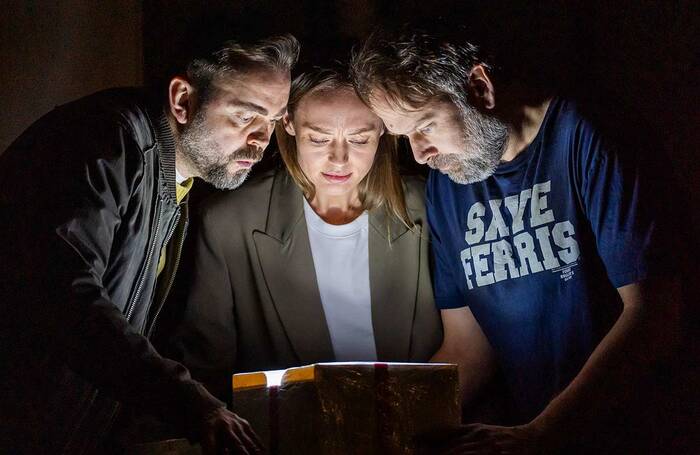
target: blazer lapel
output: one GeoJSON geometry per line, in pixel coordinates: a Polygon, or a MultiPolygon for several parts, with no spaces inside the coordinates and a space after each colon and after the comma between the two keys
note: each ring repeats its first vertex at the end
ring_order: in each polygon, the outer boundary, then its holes
{"type": "Polygon", "coordinates": [[[416,225],[413,229],[415,233],[410,232],[407,227],[394,218],[386,215],[385,209],[381,208],[370,212],[369,253],[370,283],[373,327],[378,359],[384,361],[394,361],[407,360],[409,356],[418,281],[419,256],[421,226],[416,225]],[[391,231],[387,233],[387,222],[391,231]]]}
{"type": "Polygon", "coordinates": [[[275,177],[271,194],[266,230],[254,232],[253,237],[263,274],[275,308],[289,339],[302,364],[333,360],[334,354],[320,298],[303,209],[302,194],[286,172],[280,171],[275,177]]]}

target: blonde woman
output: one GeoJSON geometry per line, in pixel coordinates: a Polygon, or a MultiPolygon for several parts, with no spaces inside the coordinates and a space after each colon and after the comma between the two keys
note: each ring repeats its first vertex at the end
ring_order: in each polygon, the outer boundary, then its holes
{"type": "Polygon", "coordinates": [[[285,168],[259,176],[234,192],[219,195],[204,205],[196,242],[193,282],[189,292],[185,317],[176,341],[184,362],[197,377],[223,398],[229,398],[231,372],[276,369],[322,361],[427,361],[439,346],[443,333],[434,303],[429,273],[428,236],[423,199],[423,183],[417,179],[401,179],[396,166],[396,148],[394,140],[384,133],[382,121],[358,99],[345,73],[327,69],[301,75],[293,82],[288,112],[277,126],[276,133],[285,168]]]}

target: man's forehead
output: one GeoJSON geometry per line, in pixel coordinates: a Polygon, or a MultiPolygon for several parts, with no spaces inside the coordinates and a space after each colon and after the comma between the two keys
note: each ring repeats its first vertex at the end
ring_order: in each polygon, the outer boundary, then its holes
{"type": "Polygon", "coordinates": [[[410,106],[407,102],[390,97],[385,93],[381,91],[374,91],[370,97],[370,102],[372,107],[372,111],[381,118],[391,134],[406,134],[412,130],[418,122],[428,114],[429,103],[419,107],[410,106]]]}
{"type": "Polygon", "coordinates": [[[426,112],[423,108],[410,110],[402,108],[395,103],[392,103],[385,99],[374,101],[372,103],[372,110],[382,119],[388,130],[392,134],[407,134],[421,118],[425,116],[426,112]]]}
{"type": "Polygon", "coordinates": [[[254,71],[244,71],[217,77],[212,83],[218,92],[222,102],[229,103],[236,103],[241,101],[263,105],[267,108],[272,108],[276,112],[287,104],[291,82],[289,73],[275,70],[256,70],[254,71]]]}

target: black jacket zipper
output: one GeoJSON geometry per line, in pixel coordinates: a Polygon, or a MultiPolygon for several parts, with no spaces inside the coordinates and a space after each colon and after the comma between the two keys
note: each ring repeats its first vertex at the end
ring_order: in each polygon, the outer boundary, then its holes
{"type": "MultiPolygon", "coordinates": [[[[150,338],[154,331],[158,317],[161,312],[174,281],[175,276],[177,272],[181,258],[181,254],[187,229],[187,222],[186,222],[177,238],[177,242],[175,251],[175,261],[171,271],[167,278],[167,283],[158,303],[158,307],[145,337],[150,338]]],[[[178,211],[175,221],[173,230],[170,233],[165,243],[166,248],[179,222],[181,214],[178,211]]]]}
{"type": "Polygon", "coordinates": [[[159,196],[156,200],[156,218],[151,231],[151,242],[148,249],[145,265],[141,271],[137,283],[136,291],[133,296],[127,307],[125,315],[128,322],[131,322],[131,318],[137,302],[140,298],[143,288],[146,275],[150,269],[154,251],[157,243],[157,234],[159,230],[162,214],[162,208],[161,199],[159,196]]]}

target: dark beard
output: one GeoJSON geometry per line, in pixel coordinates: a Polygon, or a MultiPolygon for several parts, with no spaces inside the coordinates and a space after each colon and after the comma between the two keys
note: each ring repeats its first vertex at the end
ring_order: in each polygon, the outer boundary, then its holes
{"type": "Polygon", "coordinates": [[[508,134],[507,126],[498,119],[483,114],[471,106],[466,101],[457,105],[462,114],[465,148],[461,154],[437,155],[430,159],[428,163],[430,167],[437,169],[444,173],[453,181],[460,184],[469,184],[485,180],[494,173],[503,155],[507,144],[508,134]]]}
{"type": "Polygon", "coordinates": [[[212,135],[211,131],[205,124],[205,116],[201,108],[190,123],[183,128],[179,136],[179,148],[181,153],[188,158],[201,178],[219,189],[234,189],[241,185],[250,173],[251,168],[241,169],[234,172],[229,171],[229,167],[236,161],[240,160],[253,161],[259,161],[262,157],[263,151],[254,147],[245,147],[237,150],[229,156],[225,156],[219,145],[211,139],[212,135]]]}

